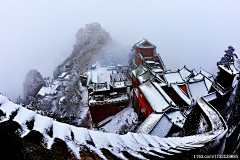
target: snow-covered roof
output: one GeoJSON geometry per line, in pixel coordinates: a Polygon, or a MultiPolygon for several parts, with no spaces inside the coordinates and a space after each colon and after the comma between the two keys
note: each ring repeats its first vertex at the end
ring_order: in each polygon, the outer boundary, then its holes
{"type": "Polygon", "coordinates": [[[220,64],[217,66],[224,70],[228,73],[232,75],[238,74],[239,72],[238,68],[236,68],[236,64],[235,66],[234,62],[229,62],[226,64],[220,64]]]}
{"type": "Polygon", "coordinates": [[[156,125],[155,126],[150,133],[150,135],[155,136],[161,137],[162,138],[166,136],[167,136],[167,135],[172,127],[173,124],[172,123],[166,116],[167,115],[163,115],[156,125]]]}
{"type": "Polygon", "coordinates": [[[173,83],[184,83],[183,79],[182,79],[180,74],[178,73],[180,72],[167,72],[169,73],[165,73],[164,76],[165,79],[168,84],[173,83]]]}
{"type": "Polygon", "coordinates": [[[217,92],[221,95],[222,95],[222,96],[227,94],[228,93],[232,90],[232,87],[227,88],[227,89],[223,87],[218,83],[213,83],[212,86],[216,91],[217,92]]]}
{"type": "Polygon", "coordinates": [[[206,77],[204,77],[204,79],[206,86],[208,90],[209,91],[213,83],[213,81],[212,81],[206,77]]]}
{"type": "Polygon", "coordinates": [[[209,102],[216,99],[217,97],[217,96],[216,92],[213,92],[209,94],[204,96],[204,98],[203,96],[204,100],[207,100],[205,101],[209,102]]]}
{"type": "Polygon", "coordinates": [[[163,70],[166,70],[165,64],[164,64],[162,59],[160,55],[157,53],[153,56],[156,56],[159,60],[161,64],[160,64],[163,70]]]}
{"type": "Polygon", "coordinates": [[[198,73],[194,68],[192,71],[194,75],[197,75],[198,73]]]}
{"type": "Polygon", "coordinates": [[[177,94],[189,105],[191,105],[191,100],[183,90],[176,84],[171,84],[172,87],[177,94]]]}
{"type": "Polygon", "coordinates": [[[103,66],[99,66],[101,65],[97,63],[96,66],[96,68],[94,69],[90,69],[90,71],[88,71],[87,77],[88,75],[87,81],[87,85],[89,85],[91,83],[101,83],[110,82],[110,75],[112,72],[112,70],[108,69],[111,67],[107,66],[109,67],[103,66]]]}
{"type": "Polygon", "coordinates": [[[201,81],[190,83],[188,83],[188,88],[189,86],[190,93],[193,99],[196,101],[197,99],[198,98],[208,94],[208,89],[206,85],[204,80],[201,80],[201,81]]]}
{"type": "Polygon", "coordinates": [[[136,133],[149,134],[158,122],[162,116],[164,114],[151,113],[144,121],[139,127],[136,132],[136,133]]]}
{"type": "Polygon", "coordinates": [[[95,83],[93,84],[93,88],[95,92],[100,91],[105,91],[110,90],[110,86],[109,82],[104,82],[106,83],[95,83]]]}
{"type": "Polygon", "coordinates": [[[184,122],[185,124],[186,117],[179,111],[175,111],[167,113],[166,114],[168,118],[169,118],[171,122],[178,126],[178,127],[183,128],[184,122]]]}
{"type": "Polygon", "coordinates": [[[39,91],[37,95],[43,96],[48,95],[51,93],[52,88],[50,87],[45,87],[43,86],[39,91]]]}
{"type": "Polygon", "coordinates": [[[161,93],[163,97],[164,97],[167,102],[173,106],[177,106],[176,105],[168,95],[162,88],[161,86],[162,86],[160,82],[160,84],[156,82],[151,83],[156,87],[159,92],[160,93],[161,93]]]}
{"type": "Polygon", "coordinates": [[[198,72],[199,73],[203,74],[204,76],[209,78],[213,77],[213,75],[205,70],[201,68],[200,68],[198,72]]]}
{"type": "Polygon", "coordinates": [[[186,81],[193,73],[188,69],[187,69],[185,65],[179,72],[181,77],[182,77],[182,79],[186,81]]]}
{"type": "Polygon", "coordinates": [[[132,71],[132,72],[135,78],[136,77],[137,77],[147,71],[147,68],[146,68],[140,64],[140,65],[133,70],[132,71]]]}
{"type": "Polygon", "coordinates": [[[98,82],[97,71],[95,70],[91,70],[91,82],[93,83],[97,83],[98,82]]]}
{"type": "Polygon", "coordinates": [[[143,83],[148,80],[152,80],[155,76],[155,75],[151,70],[147,70],[147,71],[137,77],[138,81],[141,83],[143,83]]]}
{"type": "Polygon", "coordinates": [[[197,73],[194,77],[190,78],[189,82],[193,82],[201,80],[204,78],[204,75],[200,73],[197,73]]]}
{"type": "Polygon", "coordinates": [[[113,85],[114,88],[125,88],[126,86],[125,87],[125,82],[114,82],[113,85]]]}
{"type": "Polygon", "coordinates": [[[152,61],[148,60],[144,62],[147,62],[145,63],[151,64],[155,64],[155,61],[152,61]]]}
{"type": "Polygon", "coordinates": [[[153,49],[157,47],[151,43],[146,39],[143,39],[137,43],[135,43],[135,46],[139,48],[147,48],[145,49],[149,48],[153,48],[153,49]]]}
{"type": "Polygon", "coordinates": [[[162,68],[158,67],[156,68],[152,68],[152,70],[156,73],[162,73],[164,70],[162,68]]]}
{"type": "Polygon", "coordinates": [[[172,102],[173,106],[174,104],[171,100],[169,96],[162,90],[160,86],[156,86],[149,80],[144,83],[138,86],[143,94],[149,103],[153,110],[154,111],[160,113],[162,112],[162,110],[170,105],[169,103],[172,102]]]}
{"type": "Polygon", "coordinates": [[[43,86],[39,91],[37,95],[43,96],[52,94],[56,94],[57,92],[57,88],[60,86],[61,82],[57,81],[55,81],[52,86],[51,84],[49,87],[45,87],[43,86]]]}
{"type": "Polygon", "coordinates": [[[111,73],[111,77],[112,81],[124,81],[128,80],[128,78],[126,74],[127,73],[113,73],[112,75],[111,73]]]}
{"type": "Polygon", "coordinates": [[[97,100],[92,98],[92,99],[89,100],[89,105],[93,106],[94,105],[99,105],[112,103],[127,102],[129,101],[129,97],[125,94],[124,94],[120,96],[119,97],[110,99],[106,99],[102,101],[97,101],[97,100]]]}

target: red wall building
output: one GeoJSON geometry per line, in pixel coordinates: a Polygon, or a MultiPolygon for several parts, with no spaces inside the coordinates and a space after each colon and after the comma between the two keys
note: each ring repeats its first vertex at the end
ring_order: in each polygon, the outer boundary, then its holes
{"type": "Polygon", "coordinates": [[[121,102],[117,103],[102,103],[102,106],[101,103],[95,103],[95,105],[89,105],[89,107],[93,122],[96,124],[100,122],[110,116],[114,116],[115,115],[126,107],[127,107],[128,102],[121,102]]]}
{"type": "Polygon", "coordinates": [[[140,90],[139,90],[138,94],[138,98],[139,106],[142,112],[144,117],[146,118],[152,113],[152,109],[150,105],[144,95],[142,94],[140,90]]]}

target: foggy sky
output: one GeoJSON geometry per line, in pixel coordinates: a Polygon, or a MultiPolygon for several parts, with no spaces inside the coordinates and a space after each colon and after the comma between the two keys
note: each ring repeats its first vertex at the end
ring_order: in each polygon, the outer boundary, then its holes
{"type": "Polygon", "coordinates": [[[135,0],[131,1],[123,0],[93,0],[86,1],[80,0],[44,0],[38,1],[26,0],[22,1],[16,0],[0,0],[0,92],[5,94],[14,101],[17,96],[22,94],[22,86],[25,75],[31,69],[36,69],[44,76],[52,76],[54,68],[62,62],[67,56],[71,54],[72,47],[75,43],[75,34],[79,28],[84,27],[87,23],[99,22],[104,29],[108,31],[113,39],[127,45],[132,45],[143,38],[147,38],[151,42],[157,46],[157,52],[159,53],[168,69],[176,69],[181,68],[185,65],[190,69],[201,67],[212,73],[216,73],[216,63],[223,55],[228,46],[232,45],[236,50],[237,55],[240,49],[240,42],[239,38],[240,32],[240,0],[227,1],[217,0],[204,0],[200,1],[194,0],[173,0],[169,1],[165,0],[151,0],[147,1],[135,0]]]}

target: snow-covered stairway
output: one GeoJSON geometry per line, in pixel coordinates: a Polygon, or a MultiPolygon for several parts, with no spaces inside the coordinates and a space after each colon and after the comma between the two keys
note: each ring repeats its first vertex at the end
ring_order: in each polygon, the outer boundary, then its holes
{"type": "Polygon", "coordinates": [[[80,153],[86,147],[92,152],[96,153],[101,159],[107,159],[103,151],[107,151],[116,157],[122,159],[128,159],[129,156],[138,159],[150,159],[151,157],[160,158],[169,157],[198,148],[204,147],[206,144],[213,143],[224,136],[227,130],[227,126],[221,116],[206,100],[209,97],[202,97],[198,99],[197,103],[204,113],[209,118],[208,120],[211,124],[211,131],[204,134],[202,134],[184,137],[162,138],[155,136],[132,133],[131,132],[125,135],[121,135],[89,130],[85,128],[81,128],[58,122],[48,117],[43,116],[36,113],[12,102],[7,98],[1,95],[0,96],[0,108],[1,112],[0,123],[11,119],[21,125],[20,136],[24,137],[35,131],[40,132],[43,136],[42,140],[48,149],[51,149],[55,139],[60,139],[65,142],[71,152],[79,159],[81,158],[80,153]]]}

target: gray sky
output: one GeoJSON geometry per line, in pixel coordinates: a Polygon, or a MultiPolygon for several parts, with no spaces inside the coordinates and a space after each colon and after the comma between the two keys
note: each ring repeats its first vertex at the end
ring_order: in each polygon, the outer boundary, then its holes
{"type": "Polygon", "coordinates": [[[22,94],[22,83],[27,72],[31,69],[37,69],[44,76],[52,76],[53,69],[64,60],[67,56],[71,54],[72,47],[75,43],[75,34],[79,28],[84,27],[87,23],[98,22],[108,31],[113,39],[127,45],[132,45],[143,38],[147,38],[151,42],[157,46],[157,51],[161,56],[165,64],[168,69],[173,69],[182,68],[184,64],[191,69],[201,67],[212,73],[216,73],[216,63],[222,56],[229,45],[232,45],[236,50],[237,55],[240,48],[240,42],[239,38],[240,34],[240,0],[225,1],[219,0],[203,0],[199,1],[195,0],[151,0],[147,1],[135,0],[130,1],[124,0],[90,0],[86,1],[80,0],[44,0],[38,1],[26,0],[22,1],[16,0],[0,0],[0,92],[4,93],[10,98],[15,100],[18,95],[22,94]]]}

